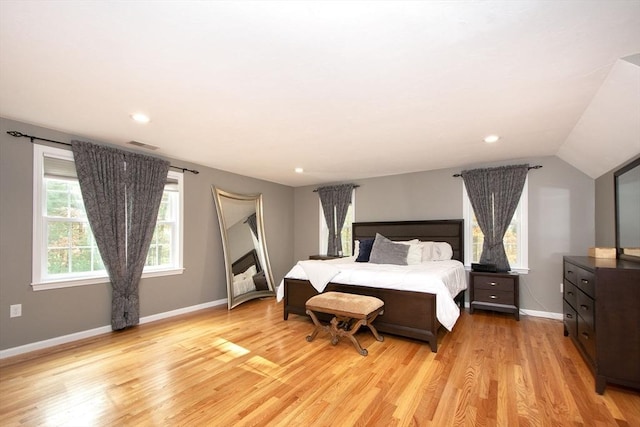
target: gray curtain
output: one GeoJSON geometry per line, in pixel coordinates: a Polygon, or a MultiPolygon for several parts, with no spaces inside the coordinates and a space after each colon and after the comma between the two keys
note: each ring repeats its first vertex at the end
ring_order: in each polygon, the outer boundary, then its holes
{"type": "Polygon", "coordinates": [[[257,229],[257,216],[255,212],[247,217],[247,220],[245,221],[248,225],[255,238],[259,240],[257,229]]]}
{"type": "Polygon", "coordinates": [[[157,158],[78,141],[72,141],[72,149],[81,190],[89,222],[112,285],[112,329],[119,330],[139,323],[139,304],[138,285],[145,263],[155,225],[169,166],[168,162],[157,158]]]}
{"type": "Polygon", "coordinates": [[[338,255],[342,250],[342,242],[340,236],[340,231],[342,230],[351,199],[354,184],[342,184],[342,185],[319,187],[318,191],[323,211],[329,232],[328,241],[327,254],[332,255],[338,255]]]}
{"type": "Polygon", "coordinates": [[[480,263],[496,264],[498,271],[509,271],[510,267],[504,247],[503,238],[517,208],[528,171],[529,164],[462,171],[462,176],[478,223],[484,235],[483,248],[480,263]]]}

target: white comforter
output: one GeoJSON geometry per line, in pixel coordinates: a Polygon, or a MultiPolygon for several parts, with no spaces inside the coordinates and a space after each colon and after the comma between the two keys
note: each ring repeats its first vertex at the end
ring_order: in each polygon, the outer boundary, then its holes
{"type": "MultiPolygon", "coordinates": [[[[455,260],[423,262],[419,264],[402,266],[385,264],[361,263],[356,263],[354,257],[345,258],[323,261],[302,261],[296,264],[284,277],[312,281],[313,286],[319,291],[323,290],[327,282],[402,290],[430,293],[437,295],[436,316],[440,323],[447,329],[451,331],[460,314],[460,310],[453,299],[459,292],[467,288],[466,275],[463,264],[455,260]],[[316,276],[310,279],[310,275],[316,276]]],[[[277,300],[281,301],[284,296],[284,279],[277,288],[277,300]]]]}

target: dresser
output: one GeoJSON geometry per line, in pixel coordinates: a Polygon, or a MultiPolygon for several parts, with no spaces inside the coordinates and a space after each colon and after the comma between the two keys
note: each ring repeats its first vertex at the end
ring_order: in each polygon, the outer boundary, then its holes
{"type": "Polygon", "coordinates": [[[515,315],[516,320],[519,320],[519,275],[516,273],[499,273],[477,272],[470,272],[470,312],[472,315],[475,309],[483,309],[511,313],[515,315]]]}
{"type": "Polygon", "coordinates": [[[563,312],[564,334],[572,339],[595,376],[595,389],[598,394],[603,394],[608,382],[640,389],[640,263],[622,260],[585,257],[565,256],[563,261],[563,312]]]}

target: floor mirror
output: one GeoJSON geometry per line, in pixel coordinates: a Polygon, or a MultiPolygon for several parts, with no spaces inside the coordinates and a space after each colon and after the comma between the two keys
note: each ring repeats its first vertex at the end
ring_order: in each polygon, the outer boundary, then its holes
{"type": "Polygon", "coordinates": [[[218,216],[224,252],[229,310],[244,302],[257,298],[275,296],[272,274],[268,255],[264,229],[262,194],[241,194],[229,192],[213,186],[212,190],[218,216]]]}

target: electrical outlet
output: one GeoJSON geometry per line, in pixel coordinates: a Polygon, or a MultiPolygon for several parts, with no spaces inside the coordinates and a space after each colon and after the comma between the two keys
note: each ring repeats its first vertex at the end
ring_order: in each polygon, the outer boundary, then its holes
{"type": "Polygon", "coordinates": [[[10,306],[10,317],[20,317],[22,314],[22,305],[20,304],[15,304],[10,306]]]}
{"type": "Polygon", "coordinates": [[[560,293],[563,293],[563,284],[561,281],[560,286],[560,293]]]}

